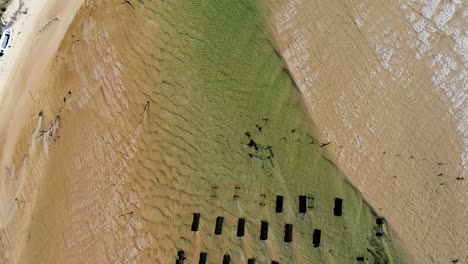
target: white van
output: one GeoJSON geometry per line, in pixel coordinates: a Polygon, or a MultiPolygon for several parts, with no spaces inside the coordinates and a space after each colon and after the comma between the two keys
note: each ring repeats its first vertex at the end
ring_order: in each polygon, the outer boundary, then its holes
{"type": "Polygon", "coordinates": [[[8,28],[3,32],[1,37],[0,40],[0,56],[2,56],[5,52],[8,47],[11,40],[12,34],[12,29],[8,28]]]}

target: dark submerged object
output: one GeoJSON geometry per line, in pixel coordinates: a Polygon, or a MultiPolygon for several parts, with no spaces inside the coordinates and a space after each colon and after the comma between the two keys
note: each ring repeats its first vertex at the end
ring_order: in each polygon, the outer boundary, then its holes
{"type": "Polygon", "coordinates": [[[376,224],[380,226],[381,225],[383,225],[384,221],[384,219],[380,217],[379,217],[377,218],[376,219],[376,224]]]}
{"type": "Polygon", "coordinates": [[[335,216],[341,216],[342,214],[342,206],[343,200],[340,198],[335,198],[335,202],[334,213],[335,216]]]}
{"type": "Polygon", "coordinates": [[[245,220],[244,218],[240,218],[238,221],[237,234],[238,237],[242,237],[244,236],[245,228],[245,220]]]}
{"type": "Polygon", "coordinates": [[[302,195],[300,196],[299,197],[299,213],[306,213],[307,211],[307,197],[303,195],[302,195]]]}
{"type": "Polygon", "coordinates": [[[264,221],[262,221],[261,224],[260,236],[260,240],[267,240],[268,236],[268,222],[264,221]]]}
{"type": "Polygon", "coordinates": [[[216,235],[221,235],[222,231],[223,222],[224,218],[222,217],[217,217],[216,221],[215,232],[216,235]]]}
{"type": "Polygon", "coordinates": [[[200,253],[199,264],[206,264],[207,258],[207,254],[206,252],[202,252],[200,253]]]}
{"type": "Polygon", "coordinates": [[[185,259],[186,259],[185,256],[185,252],[183,250],[179,250],[177,253],[178,257],[176,261],[176,264],[183,264],[185,259]]]}
{"type": "Polygon", "coordinates": [[[225,256],[224,254],[223,260],[223,264],[230,264],[230,255],[226,254],[225,256]]]}
{"type": "Polygon", "coordinates": [[[198,231],[199,227],[200,213],[194,213],[193,218],[192,226],[191,227],[191,231],[198,231]]]}
{"type": "Polygon", "coordinates": [[[383,229],[384,219],[380,217],[379,216],[376,220],[377,228],[376,236],[380,237],[383,236],[383,229]]]}
{"type": "Polygon", "coordinates": [[[283,205],[284,197],[282,196],[277,196],[276,199],[276,207],[275,212],[278,213],[282,213],[283,209],[283,205]]]}
{"type": "Polygon", "coordinates": [[[293,234],[293,225],[291,224],[286,224],[285,227],[285,234],[284,241],[288,243],[291,242],[292,242],[293,234]]]}
{"type": "Polygon", "coordinates": [[[314,229],[313,236],[313,243],[314,247],[318,247],[320,246],[321,234],[321,230],[319,229],[314,229]]]}

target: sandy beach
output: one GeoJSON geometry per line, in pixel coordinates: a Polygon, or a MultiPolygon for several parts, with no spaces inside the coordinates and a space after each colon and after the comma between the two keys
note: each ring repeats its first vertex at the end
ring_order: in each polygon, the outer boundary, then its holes
{"type": "Polygon", "coordinates": [[[412,259],[409,263],[432,263],[467,262],[468,225],[462,224],[468,216],[467,165],[467,100],[466,5],[463,1],[350,1],[345,4],[340,1],[314,2],[291,0],[269,3],[270,27],[278,48],[301,93],[319,140],[332,143],[325,150],[327,154],[373,207],[388,220],[403,248],[412,259]]]}
{"type": "Polygon", "coordinates": [[[38,83],[45,72],[44,70],[53,59],[62,39],[82,1],[65,2],[61,1],[45,1],[13,0],[3,17],[7,27],[13,28],[13,35],[11,46],[1,58],[0,67],[0,164],[1,167],[0,222],[2,229],[0,252],[2,263],[15,263],[27,238],[26,230],[29,224],[34,206],[40,168],[34,168],[35,164],[28,164],[30,159],[42,160],[37,155],[36,148],[40,145],[34,142],[41,124],[39,111],[32,115],[34,102],[38,100],[37,95],[38,83]],[[18,206],[22,208],[18,215],[16,210],[18,206]]]}

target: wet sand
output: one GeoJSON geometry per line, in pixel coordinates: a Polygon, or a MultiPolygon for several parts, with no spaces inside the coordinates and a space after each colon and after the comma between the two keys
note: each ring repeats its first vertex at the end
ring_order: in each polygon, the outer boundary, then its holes
{"type": "Polygon", "coordinates": [[[0,235],[0,254],[4,263],[174,263],[178,250],[184,250],[188,263],[197,263],[200,252],[208,252],[208,263],[220,263],[224,254],[230,254],[234,263],[256,258],[259,263],[269,263],[274,260],[284,263],[344,263],[362,255],[369,261],[400,263],[399,255],[392,245],[392,237],[385,223],[382,237],[377,237],[376,215],[344,178],[341,173],[321,152],[325,145],[315,139],[301,103],[301,98],[264,30],[258,7],[247,1],[204,1],[107,3],[95,1],[85,1],[50,60],[46,60],[34,80],[19,80],[11,85],[32,87],[28,98],[16,106],[22,108],[14,122],[18,128],[5,137],[11,146],[12,160],[5,160],[10,172],[2,175],[3,179],[12,179],[3,212],[3,225],[0,235]],[[235,236],[238,217],[246,218],[246,235],[242,239],[235,236]],[[308,214],[298,214],[298,195],[308,195],[308,214]],[[283,243],[285,223],[294,225],[293,243],[283,243]],[[322,229],[322,244],[318,249],[311,244],[313,229],[322,229]],[[344,199],[343,216],[333,216],[334,198],[344,199]],[[274,212],[276,194],[285,196],[284,212],[280,214],[274,212]],[[194,212],[202,214],[199,232],[189,231],[194,212]],[[259,234],[261,220],[269,223],[268,241],[260,241],[259,234]],[[224,216],[223,235],[214,235],[214,221],[219,216],[224,216]]]}
{"type": "Polygon", "coordinates": [[[346,1],[312,1],[290,0],[286,1],[269,1],[266,9],[275,43],[298,87],[320,142],[332,142],[325,149],[327,156],[334,162],[377,212],[385,216],[412,263],[448,263],[452,261],[468,262],[468,225],[464,224],[468,218],[466,181],[467,173],[466,164],[467,150],[466,115],[467,111],[466,82],[467,59],[463,41],[466,37],[466,1],[346,1]]]}

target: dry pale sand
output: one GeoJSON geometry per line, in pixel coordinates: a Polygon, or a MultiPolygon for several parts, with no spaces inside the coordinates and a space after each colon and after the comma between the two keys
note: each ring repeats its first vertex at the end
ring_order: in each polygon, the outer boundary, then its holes
{"type": "Polygon", "coordinates": [[[269,1],[270,26],[277,46],[301,93],[320,140],[331,143],[326,149],[327,154],[345,173],[350,181],[380,214],[386,217],[402,247],[413,260],[408,263],[449,263],[458,259],[460,263],[468,263],[468,225],[467,154],[468,70],[467,1],[429,1],[343,1],[337,0],[321,1],[285,0],[281,1],[269,1]]]}

